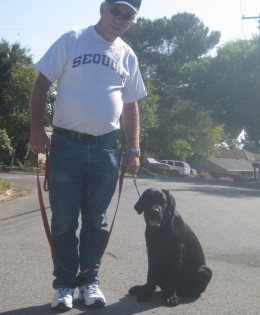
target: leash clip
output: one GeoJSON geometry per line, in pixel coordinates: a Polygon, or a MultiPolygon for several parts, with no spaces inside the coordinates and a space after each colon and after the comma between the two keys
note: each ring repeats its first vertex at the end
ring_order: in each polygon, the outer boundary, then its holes
{"type": "Polygon", "coordinates": [[[139,196],[140,198],[141,196],[140,191],[139,191],[137,183],[137,180],[135,175],[133,175],[132,178],[135,186],[138,194],[139,196]]]}

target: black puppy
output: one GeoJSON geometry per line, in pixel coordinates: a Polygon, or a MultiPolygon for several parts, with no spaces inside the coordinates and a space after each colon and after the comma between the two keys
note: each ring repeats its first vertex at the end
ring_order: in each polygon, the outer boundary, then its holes
{"type": "Polygon", "coordinates": [[[199,297],[202,292],[204,292],[212,276],[212,272],[206,265],[203,251],[199,240],[189,226],[185,224],[180,215],[175,209],[176,203],[174,198],[168,190],[152,189],[147,189],[142,195],[135,206],[136,211],[140,214],[144,212],[146,227],[145,235],[148,253],[148,269],[147,284],[135,286],[129,290],[129,295],[137,295],[139,301],[146,301],[150,300],[157,285],[161,288],[163,298],[167,306],[175,306],[179,304],[179,297],[199,297]]]}

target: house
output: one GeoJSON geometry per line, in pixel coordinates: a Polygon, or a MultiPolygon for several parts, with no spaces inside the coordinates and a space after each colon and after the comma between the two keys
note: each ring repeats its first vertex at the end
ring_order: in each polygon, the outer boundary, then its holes
{"type": "Polygon", "coordinates": [[[202,172],[209,172],[213,177],[229,176],[233,178],[240,179],[259,179],[260,175],[259,166],[259,156],[251,152],[242,149],[240,150],[231,150],[226,148],[224,149],[220,149],[218,157],[214,158],[202,159],[197,161],[193,163],[193,167],[197,169],[197,171],[202,172]]]}
{"type": "Polygon", "coordinates": [[[247,160],[243,159],[221,158],[214,158],[210,159],[202,159],[194,163],[194,167],[200,172],[208,172],[215,177],[226,176],[228,176],[236,178],[254,178],[254,169],[251,162],[247,160]]]}

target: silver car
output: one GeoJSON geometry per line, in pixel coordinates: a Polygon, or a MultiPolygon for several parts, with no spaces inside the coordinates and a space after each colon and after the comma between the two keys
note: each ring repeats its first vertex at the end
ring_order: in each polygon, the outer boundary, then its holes
{"type": "Polygon", "coordinates": [[[173,171],[175,171],[176,175],[182,176],[186,176],[190,175],[190,168],[189,164],[183,161],[169,160],[161,160],[160,163],[163,163],[171,166],[173,171]]]}

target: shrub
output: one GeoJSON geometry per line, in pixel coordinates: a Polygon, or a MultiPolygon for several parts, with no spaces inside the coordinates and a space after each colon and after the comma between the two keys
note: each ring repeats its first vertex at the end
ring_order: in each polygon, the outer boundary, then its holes
{"type": "Polygon", "coordinates": [[[212,179],[212,177],[210,173],[208,172],[203,172],[203,171],[199,173],[199,177],[203,179],[212,179]]]}
{"type": "Polygon", "coordinates": [[[12,154],[13,150],[11,145],[11,141],[8,135],[7,134],[5,129],[0,129],[0,164],[4,162],[10,158],[12,154]]]}
{"type": "Polygon", "coordinates": [[[2,193],[11,188],[11,184],[7,182],[5,182],[0,176],[0,193],[2,193]]]}
{"type": "Polygon", "coordinates": [[[223,176],[219,177],[219,179],[227,182],[233,182],[234,181],[231,177],[227,176],[223,176]]]}

